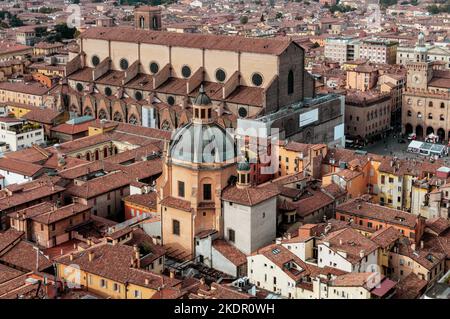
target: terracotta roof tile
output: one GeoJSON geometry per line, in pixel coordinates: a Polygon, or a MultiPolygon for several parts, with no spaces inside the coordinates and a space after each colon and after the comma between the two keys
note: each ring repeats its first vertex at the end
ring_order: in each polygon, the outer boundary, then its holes
{"type": "Polygon", "coordinates": [[[410,228],[414,228],[417,222],[418,217],[412,214],[399,210],[375,204],[369,202],[362,198],[355,198],[357,199],[350,200],[336,207],[336,211],[348,214],[362,217],[386,222],[398,225],[406,226],[410,228]]]}
{"type": "Polygon", "coordinates": [[[279,55],[284,52],[291,43],[291,40],[286,38],[268,39],[262,39],[248,38],[237,36],[230,36],[198,34],[193,34],[185,33],[181,34],[161,31],[137,30],[133,28],[91,28],[81,34],[81,39],[98,39],[115,41],[167,45],[174,47],[186,47],[204,49],[241,52],[248,52],[275,55],[279,55]]]}
{"type": "Polygon", "coordinates": [[[225,189],[222,193],[222,199],[226,201],[237,203],[242,205],[253,206],[276,196],[279,194],[279,191],[275,190],[271,187],[264,186],[252,187],[240,188],[236,186],[232,186],[225,189]]]}
{"type": "Polygon", "coordinates": [[[213,247],[227,259],[233,263],[234,265],[239,266],[243,265],[247,263],[247,260],[246,255],[239,250],[235,247],[226,241],[221,239],[218,239],[213,241],[213,247]]]}

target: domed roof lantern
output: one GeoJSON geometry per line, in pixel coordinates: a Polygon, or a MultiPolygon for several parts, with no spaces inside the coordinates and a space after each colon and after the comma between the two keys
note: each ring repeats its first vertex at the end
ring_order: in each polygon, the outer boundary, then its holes
{"type": "Polygon", "coordinates": [[[199,93],[194,102],[194,104],[199,106],[202,105],[206,106],[211,104],[211,100],[210,99],[206,93],[204,89],[203,83],[200,87],[199,93]]]}
{"type": "Polygon", "coordinates": [[[250,177],[251,166],[250,166],[249,162],[245,161],[237,163],[237,167],[238,179],[236,186],[239,188],[244,188],[249,187],[251,186],[250,177]]]}
{"type": "Polygon", "coordinates": [[[212,104],[211,100],[206,93],[204,89],[203,85],[201,85],[198,96],[195,99],[193,103],[193,122],[200,124],[208,124],[213,122],[212,113],[212,104]]]}
{"type": "Polygon", "coordinates": [[[251,168],[249,163],[246,161],[242,161],[244,162],[239,162],[237,165],[237,171],[250,171],[251,168]]]}

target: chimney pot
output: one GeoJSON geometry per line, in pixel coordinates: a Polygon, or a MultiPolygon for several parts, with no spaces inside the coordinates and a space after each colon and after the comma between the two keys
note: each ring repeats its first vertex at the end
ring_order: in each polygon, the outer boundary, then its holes
{"type": "Polygon", "coordinates": [[[88,257],[90,262],[92,262],[94,258],[94,252],[89,252],[88,257]]]}

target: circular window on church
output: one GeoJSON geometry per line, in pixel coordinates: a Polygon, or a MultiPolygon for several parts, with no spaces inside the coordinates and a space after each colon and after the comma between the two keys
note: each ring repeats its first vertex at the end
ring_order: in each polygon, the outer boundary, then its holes
{"type": "Polygon", "coordinates": [[[120,60],[120,68],[125,71],[126,70],[128,69],[129,65],[128,61],[127,60],[123,58],[123,59],[120,60]]]}
{"type": "Polygon", "coordinates": [[[79,83],[76,84],[76,88],[79,92],[83,91],[83,88],[84,90],[83,84],[79,83]]]}
{"type": "Polygon", "coordinates": [[[141,92],[140,91],[136,91],[135,94],[135,98],[137,101],[141,101],[143,98],[143,96],[141,92]]]}
{"type": "Polygon", "coordinates": [[[246,117],[248,113],[246,109],[247,108],[241,107],[240,107],[238,111],[238,113],[241,118],[245,118],[246,117]]]}
{"type": "Polygon", "coordinates": [[[183,77],[185,78],[189,78],[191,75],[191,70],[189,66],[185,65],[186,66],[183,66],[181,70],[182,74],[183,77]]]}
{"type": "Polygon", "coordinates": [[[254,73],[252,76],[251,80],[252,80],[253,85],[257,86],[261,86],[263,82],[263,78],[261,74],[259,73],[254,73]]]}
{"type": "Polygon", "coordinates": [[[150,67],[149,67],[152,74],[156,74],[159,70],[159,65],[155,62],[151,62],[150,65],[150,67]]]}
{"type": "Polygon", "coordinates": [[[91,60],[91,61],[93,65],[94,66],[98,66],[96,65],[100,64],[100,58],[96,55],[94,55],[91,60]]]}
{"type": "Polygon", "coordinates": [[[170,105],[174,105],[175,103],[175,98],[173,96],[169,96],[167,99],[167,103],[170,105]]]}
{"type": "Polygon", "coordinates": [[[222,69],[217,69],[215,74],[216,80],[220,82],[224,82],[226,78],[226,74],[224,70],[222,69]]]}
{"type": "Polygon", "coordinates": [[[106,87],[104,91],[106,96],[111,96],[112,94],[112,89],[110,87],[106,87]]]}

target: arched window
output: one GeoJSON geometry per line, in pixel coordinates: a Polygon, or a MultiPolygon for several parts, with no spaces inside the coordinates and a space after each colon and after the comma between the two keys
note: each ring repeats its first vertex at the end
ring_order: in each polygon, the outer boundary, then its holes
{"type": "Polygon", "coordinates": [[[103,150],[103,158],[107,158],[108,156],[108,147],[105,146],[103,150]]]}
{"type": "Polygon", "coordinates": [[[95,151],[95,160],[99,160],[99,151],[97,148],[95,151]]]}
{"type": "Polygon", "coordinates": [[[444,102],[441,102],[440,106],[441,108],[445,108],[445,106],[444,102]]]}
{"type": "Polygon", "coordinates": [[[428,119],[433,119],[432,113],[429,113],[428,115],[428,119]]]}
{"type": "Polygon", "coordinates": [[[431,100],[429,103],[429,107],[433,107],[433,102],[431,100]]]}
{"type": "Polygon", "coordinates": [[[88,106],[86,109],[85,107],[84,114],[86,116],[92,116],[92,111],[88,106]]]}
{"type": "Polygon", "coordinates": [[[98,118],[101,119],[107,119],[107,114],[105,110],[103,109],[101,109],[98,114],[98,118]]]}
{"type": "Polygon", "coordinates": [[[445,120],[445,118],[443,114],[440,115],[440,120],[443,121],[445,120]]]}
{"type": "Polygon", "coordinates": [[[422,118],[422,116],[421,112],[418,112],[417,115],[418,118],[422,118]]]}
{"type": "Polygon", "coordinates": [[[139,19],[139,25],[141,29],[144,29],[145,27],[145,19],[142,15],[139,19]]]}
{"type": "Polygon", "coordinates": [[[156,30],[157,28],[158,30],[158,21],[156,16],[155,15],[152,19],[152,28],[156,30]]]}
{"type": "Polygon", "coordinates": [[[91,156],[90,152],[87,152],[86,155],[86,160],[89,161],[91,160],[91,156]]]}
{"type": "Polygon", "coordinates": [[[408,110],[407,112],[407,116],[410,117],[412,116],[412,114],[411,110],[408,110]]]}
{"type": "Polygon", "coordinates": [[[122,122],[122,117],[121,113],[117,112],[115,112],[113,118],[113,120],[118,122],[122,122]]]}
{"type": "Polygon", "coordinates": [[[118,154],[118,150],[117,146],[114,146],[114,154],[118,154]]]}
{"type": "Polygon", "coordinates": [[[161,128],[163,130],[167,130],[167,131],[171,130],[171,128],[169,122],[166,120],[162,123],[161,128]]]}
{"type": "Polygon", "coordinates": [[[290,70],[288,74],[288,93],[289,95],[294,93],[294,74],[292,70],[290,70]]]}

